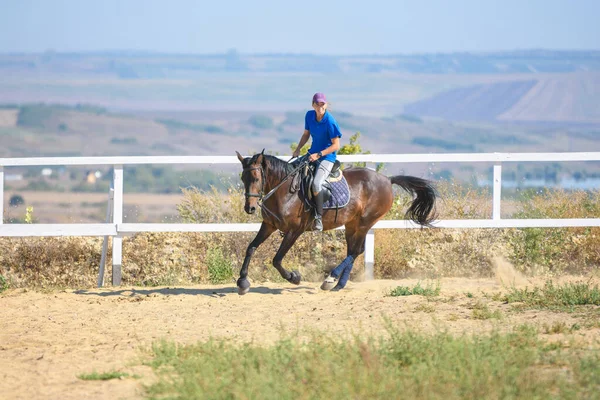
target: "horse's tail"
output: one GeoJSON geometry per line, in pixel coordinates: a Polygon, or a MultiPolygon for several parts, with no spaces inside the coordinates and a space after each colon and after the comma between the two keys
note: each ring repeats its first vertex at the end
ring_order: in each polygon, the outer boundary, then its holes
{"type": "Polygon", "coordinates": [[[405,217],[422,226],[431,226],[431,222],[435,220],[437,216],[435,209],[435,204],[437,196],[436,189],[430,181],[421,178],[410,176],[398,175],[389,178],[392,184],[398,185],[403,189],[415,197],[405,214],[405,217]]]}

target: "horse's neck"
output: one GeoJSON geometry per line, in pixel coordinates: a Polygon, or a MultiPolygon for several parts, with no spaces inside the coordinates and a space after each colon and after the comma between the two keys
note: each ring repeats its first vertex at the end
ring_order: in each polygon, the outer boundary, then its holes
{"type": "Polygon", "coordinates": [[[281,174],[276,173],[271,169],[269,169],[265,171],[266,178],[265,186],[265,190],[267,193],[269,192],[278,185],[285,179],[286,175],[286,174],[279,176],[281,174]]]}
{"type": "Polygon", "coordinates": [[[289,184],[289,181],[291,181],[291,177],[285,182],[282,184],[284,177],[273,176],[269,176],[266,180],[265,190],[266,194],[276,187],[281,184],[281,188],[277,189],[279,190],[283,187],[289,184]]]}

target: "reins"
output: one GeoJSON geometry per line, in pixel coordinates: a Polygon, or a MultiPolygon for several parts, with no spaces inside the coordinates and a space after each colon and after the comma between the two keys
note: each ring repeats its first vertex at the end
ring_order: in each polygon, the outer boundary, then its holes
{"type": "Polygon", "coordinates": [[[250,193],[246,192],[245,195],[247,197],[258,197],[258,204],[261,208],[281,222],[280,218],[268,209],[263,203],[292,176],[302,168],[309,163],[308,158],[299,164],[297,168],[288,173],[280,182],[265,195],[263,196],[264,189],[265,183],[265,172],[262,166],[254,167],[250,167],[244,168],[244,171],[249,170],[253,170],[260,169],[261,173],[261,189],[258,194],[254,193],[250,193]]]}

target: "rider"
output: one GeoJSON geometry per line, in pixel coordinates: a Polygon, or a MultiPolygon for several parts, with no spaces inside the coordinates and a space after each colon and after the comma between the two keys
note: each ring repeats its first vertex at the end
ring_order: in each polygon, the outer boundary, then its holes
{"type": "Polygon", "coordinates": [[[324,181],[330,174],[336,160],[336,153],[340,147],[340,139],[342,135],[339,127],[335,119],[327,110],[328,104],[324,93],[315,93],[312,99],[312,104],[313,110],[309,110],[306,114],[305,119],[305,128],[298,145],[292,156],[297,158],[300,153],[300,149],[304,146],[311,136],[313,141],[309,150],[309,162],[317,162],[316,170],[312,185],[312,189],[315,201],[316,208],[315,217],[315,230],[323,231],[322,219],[324,198],[325,194],[322,188],[324,181]]]}

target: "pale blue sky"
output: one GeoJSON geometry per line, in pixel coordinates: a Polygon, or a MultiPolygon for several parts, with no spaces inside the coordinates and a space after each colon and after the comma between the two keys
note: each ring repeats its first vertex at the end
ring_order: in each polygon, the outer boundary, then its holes
{"type": "Polygon", "coordinates": [[[600,50],[600,0],[394,0],[338,1],[248,0],[244,1],[142,0],[0,0],[0,52],[39,52],[51,49],[60,52],[120,50],[137,50],[176,53],[221,53],[233,48],[243,53],[384,54],[398,54],[467,51],[475,52],[539,48],[600,50]]]}

